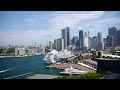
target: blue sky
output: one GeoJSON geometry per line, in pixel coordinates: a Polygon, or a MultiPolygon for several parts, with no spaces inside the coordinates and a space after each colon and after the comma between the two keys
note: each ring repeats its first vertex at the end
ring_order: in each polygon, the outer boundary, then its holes
{"type": "Polygon", "coordinates": [[[118,11],[0,11],[0,45],[32,45],[36,42],[38,44],[46,44],[47,42],[47,41],[56,39],[61,37],[61,29],[65,28],[65,27],[69,26],[71,30],[71,37],[76,36],[78,36],[78,32],[81,30],[85,31],[84,32],[88,31],[90,32],[90,36],[96,36],[98,32],[102,32],[103,37],[107,37],[106,36],[108,33],[108,28],[111,27],[117,27],[119,30],[120,26],[120,12],[118,11]]]}

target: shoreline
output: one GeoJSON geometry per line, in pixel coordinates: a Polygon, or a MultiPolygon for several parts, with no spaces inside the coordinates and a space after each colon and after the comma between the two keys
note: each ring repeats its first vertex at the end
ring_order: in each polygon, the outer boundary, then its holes
{"type": "MultiPolygon", "coordinates": [[[[27,57],[31,57],[29,56],[0,56],[1,60],[3,58],[18,58],[27,57]]],[[[34,56],[34,55],[33,54],[33,56],[34,56]]]]}

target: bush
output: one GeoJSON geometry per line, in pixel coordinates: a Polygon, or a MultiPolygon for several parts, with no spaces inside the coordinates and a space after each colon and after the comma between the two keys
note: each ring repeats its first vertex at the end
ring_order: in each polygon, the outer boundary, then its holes
{"type": "Polygon", "coordinates": [[[66,76],[55,78],[56,79],[99,79],[105,75],[104,73],[99,73],[93,72],[89,72],[84,74],[78,75],[74,75],[66,76]]]}

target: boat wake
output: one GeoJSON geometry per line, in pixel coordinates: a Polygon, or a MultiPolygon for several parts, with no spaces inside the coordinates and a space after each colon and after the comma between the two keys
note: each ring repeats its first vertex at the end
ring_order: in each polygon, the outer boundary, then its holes
{"type": "Polygon", "coordinates": [[[27,75],[33,73],[31,72],[23,74],[22,74],[10,77],[4,78],[5,79],[10,79],[22,76],[27,75]]]}
{"type": "Polygon", "coordinates": [[[6,72],[15,68],[8,68],[10,69],[2,70],[1,69],[0,73],[6,72]]]}

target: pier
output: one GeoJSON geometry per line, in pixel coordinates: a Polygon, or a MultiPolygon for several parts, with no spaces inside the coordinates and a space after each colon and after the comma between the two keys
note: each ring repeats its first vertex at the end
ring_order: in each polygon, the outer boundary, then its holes
{"type": "Polygon", "coordinates": [[[77,64],[71,64],[65,63],[63,64],[51,64],[50,66],[46,66],[46,67],[51,68],[64,69],[69,68],[71,66],[76,69],[84,71],[92,71],[90,72],[95,71],[91,69],[81,65],[77,64]]]}

